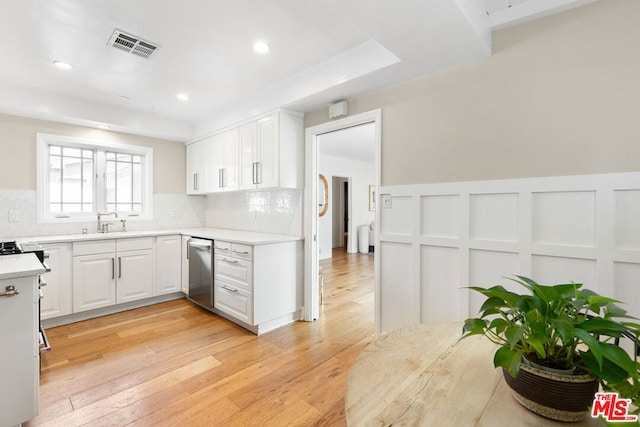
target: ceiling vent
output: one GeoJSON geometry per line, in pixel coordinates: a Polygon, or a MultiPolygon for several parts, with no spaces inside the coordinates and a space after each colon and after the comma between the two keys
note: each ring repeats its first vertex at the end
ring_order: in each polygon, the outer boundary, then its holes
{"type": "Polygon", "coordinates": [[[160,46],[118,29],[115,29],[107,44],[119,49],[144,58],[149,58],[160,46]]]}

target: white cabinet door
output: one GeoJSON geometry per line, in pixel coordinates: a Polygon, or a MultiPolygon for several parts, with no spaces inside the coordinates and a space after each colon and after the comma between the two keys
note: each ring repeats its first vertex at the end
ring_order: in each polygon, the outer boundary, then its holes
{"type": "Polygon", "coordinates": [[[110,254],[86,255],[73,257],[73,312],[75,313],[107,306],[115,304],[116,300],[116,275],[115,254],[110,254]]]}
{"type": "Polygon", "coordinates": [[[224,151],[223,155],[224,159],[223,171],[224,191],[231,191],[238,190],[239,186],[239,176],[238,172],[239,158],[239,134],[238,127],[222,133],[224,144],[224,151]]]}
{"type": "MultiPolygon", "coordinates": [[[[257,164],[257,179],[258,187],[262,188],[277,187],[279,184],[279,149],[278,126],[278,115],[272,115],[257,121],[258,130],[257,145],[258,154],[255,156],[257,164]]],[[[287,167],[292,165],[283,165],[287,167]]]]}
{"type": "Polygon", "coordinates": [[[147,298],[153,296],[153,252],[150,248],[145,250],[118,252],[117,268],[118,274],[117,282],[116,303],[122,303],[147,298]]]}
{"type": "Polygon", "coordinates": [[[18,425],[31,419],[37,414],[39,384],[38,355],[37,289],[36,276],[12,279],[0,280],[0,292],[5,292],[7,286],[14,286],[20,293],[13,296],[0,297],[0,426],[9,426],[18,425]]]}
{"type": "Polygon", "coordinates": [[[207,181],[207,177],[205,165],[206,155],[206,141],[201,141],[199,142],[188,145],[186,149],[186,165],[187,175],[186,179],[187,187],[187,194],[202,194],[206,192],[207,181]]]}
{"type": "Polygon", "coordinates": [[[241,176],[240,189],[246,189],[276,187],[278,183],[279,152],[278,142],[277,114],[260,119],[243,126],[239,129],[240,161],[240,170],[241,176]]]}
{"type": "Polygon", "coordinates": [[[70,314],[72,313],[72,252],[70,243],[63,243],[42,245],[49,255],[49,257],[46,261],[52,271],[44,274],[42,278],[46,281],[46,285],[41,287],[41,291],[43,295],[41,302],[41,319],[48,319],[70,314]]]}
{"type": "Polygon", "coordinates": [[[238,129],[234,128],[223,133],[215,135],[205,140],[207,153],[206,160],[207,190],[212,193],[226,191],[238,190],[238,129]]]}
{"type": "Polygon", "coordinates": [[[188,242],[190,238],[189,236],[182,236],[182,249],[181,253],[182,263],[182,270],[181,289],[184,294],[188,296],[189,292],[188,274],[189,270],[189,260],[187,256],[188,252],[188,242]]]}
{"type": "Polygon", "coordinates": [[[239,132],[240,178],[240,189],[249,189],[256,188],[256,172],[257,152],[257,135],[258,129],[257,122],[252,122],[239,127],[239,132]]]}
{"type": "Polygon", "coordinates": [[[154,295],[159,295],[177,292],[181,291],[182,273],[182,263],[181,259],[182,249],[182,235],[172,235],[170,236],[158,236],[156,244],[156,283],[154,295]]]}
{"type": "Polygon", "coordinates": [[[218,134],[204,141],[206,153],[205,156],[205,164],[207,180],[206,187],[212,193],[224,191],[224,186],[225,148],[225,142],[223,134],[218,134]]]}

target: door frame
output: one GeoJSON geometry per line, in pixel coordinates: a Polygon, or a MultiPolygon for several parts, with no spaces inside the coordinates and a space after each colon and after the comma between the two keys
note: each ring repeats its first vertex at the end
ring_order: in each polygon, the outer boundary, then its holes
{"type": "MultiPolygon", "coordinates": [[[[318,136],[322,134],[372,122],[375,123],[375,193],[378,198],[381,176],[381,108],[310,127],[305,129],[305,148],[304,235],[304,304],[302,312],[303,320],[310,321],[318,319],[319,312],[318,257],[318,216],[317,212],[318,200],[317,180],[319,171],[318,164],[318,136]]],[[[376,202],[374,244],[378,253],[374,257],[374,270],[375,290],[374,294],[375,330],[379,330],[379,319],[380,315],[379,292],[379,209],[380,204],[376,202]]]]}

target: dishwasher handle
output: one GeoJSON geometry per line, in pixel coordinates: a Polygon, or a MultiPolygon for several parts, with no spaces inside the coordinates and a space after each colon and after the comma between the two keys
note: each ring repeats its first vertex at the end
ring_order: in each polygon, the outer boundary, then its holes
{"type": "Polygon", "coordinates": [[[211,251],[211,243],[201,243],[197,241],[189,240],[188,243],[189,246],[194,248],[197,249],[202,249],[206,250],[211,251]]]}

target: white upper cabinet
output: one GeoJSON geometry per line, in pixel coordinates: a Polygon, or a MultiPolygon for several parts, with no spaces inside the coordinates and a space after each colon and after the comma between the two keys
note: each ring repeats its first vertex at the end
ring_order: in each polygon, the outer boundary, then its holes
{"type": "Polygon", "coordinates": [[[240,127],[240,188],[245,189],[278,187],[283,188],[302,188],[304,143],[303,138],[303,124],[302,117],[285,112],[279,112],[240,127]]]}
{"type": "Polygon", "coordinates": [[[233,128],[223,133],[215,135],[211,138],[206,140],[207,148],[206,162],[207,176],[207,188],[208,192],[213,192],[232,191],[238,189],[238,128],[233,128]]]}
{"type": "Polygon", "coordinates": [[[283,111],[274,113],[231,129],[187,146],[187,194],[203,194],[244,189],[269,188],[303,188],[304,139],[302,115],[283,111]]]}
{"type": "Polygon", "coordinates": [[[206,140],[191,144],[186,147],[186,167],[187,175],[186,179],[187,187],[187,194],[205,194],[206,192],[207,179],[206,168],[206,156],[207,144],[206,146],[206,140]]]}

